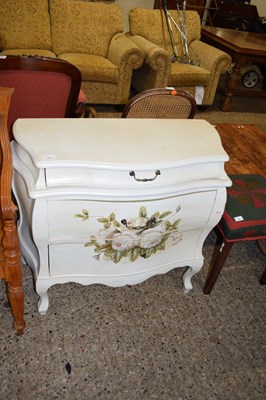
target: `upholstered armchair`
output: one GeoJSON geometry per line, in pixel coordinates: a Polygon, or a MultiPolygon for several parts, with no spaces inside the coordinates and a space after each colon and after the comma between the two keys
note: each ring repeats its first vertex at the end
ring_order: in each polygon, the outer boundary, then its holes
{"type": "Polygon", "coordinates": [[[113,4],[91,3],[80,1],[58,0],[50,0],[51,30],[52,34],[53,50],[57,55],[58,58],[63,59],[73,64],[81,71],[82,77],[82,87],[90,103],[121,104],[127,103],[129,96],[133,69],[139,67],[142,63],[144,59],[143,54],[139,48],[123,34],[123,15],[121,6],[113,4]]]}
{"type": "Polygon", "coordinates": [[[56,57],[69,62],[74,65],[81,71],[82,83],[81,87],[84,92],[89,103],[94,104],[127,104],[129,97],[133,70],[140,67],[144,60],[144,56],[140,48],[126,37],[124,33],[122,8],[114,3],[109,4],[72,0],[21,0],[17,2],[13,0],[0,1],[0,56],[9,55],[25,55],[49,57],[56,57]]]}
{"type": "MultiPolygon", "coordinates": [[[[195,11],[186,11],[187,31],[187,41],[190,63],[186,62],[172,61],[173,50],[170,37],[167,26],[165,17],[161,10],[156,9],[152,10],[141,8],[135,8],[130,11],[129,16],[129,30],[128,37],[137,45],[141,48],[145,55],[145,62],[133,73],[132,86],[139,92],[147,89],[159,87],[174,87],[178,90],[185,90],[196,96],[198,104],[208,105],[212,104],[214,98],[221,73],[225,72],[231,65],[231,57],[227,54],[201,41],[201,28],[199,14],[195,11]]],[[[172,22],[172,30],[178,55],[182,61],[184,57],[184,49],[179,31],[172,22]]],[[[179,18],[176,10],[168,11],[179,27],[179,18]]]]}

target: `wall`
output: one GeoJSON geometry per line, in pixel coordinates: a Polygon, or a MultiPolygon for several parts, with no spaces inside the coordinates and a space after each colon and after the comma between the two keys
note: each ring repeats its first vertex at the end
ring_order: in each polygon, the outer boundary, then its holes
{"type": "Polygon", "coordinates": [[[116,3],[120,5],[122,7],[124,14],[124,23],[125,31],[128,31],[128,14],[131,9],[138,7],[148,8],[152,9],[154,5],[154,0],[116,0],[116,3]]]}
{"type": "Polygon", "coordinates": [[[257,9],[260,17],[266,17],[266,0],[251,0],[250,4],[253,5],[257,6],[257,9]]]}
{"type": "MultiPolygon", "coordinates": [[[[118,4],[122,7],[124,14],[124,23],[125,31],[128,31],[128,14],[130,10],[131,9],[137,7],[143,7],[152,9],[154,6],[154,0],[115,0],[117,4],[118,4]]],[[[257,7],[258,12],[261,17],[266,17],[266,0],[251,0],[249,4],[256,5],[257,7]]]]}

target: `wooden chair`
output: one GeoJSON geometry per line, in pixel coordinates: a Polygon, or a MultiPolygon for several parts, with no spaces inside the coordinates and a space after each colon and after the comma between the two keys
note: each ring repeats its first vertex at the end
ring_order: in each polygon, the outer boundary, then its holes
{"type": "Polygon", "coordinates": [[[0,236],[1,240],[0,245],[0,278],[6,282],[7,295],[14,320],[14,326],[18,334],[22,334],[25,326],[24,315],[24,292],[22,282],[22,272],[20,248],[16,222],[17,208],[12,201],[11,194],[12,164],[12,155],[10,145],[9,136],[7,128],[8,110],[13,89],[9,88],[0,88],[0,157],[1,161],[0,188],[0,236]]]}
{"type": "MultiPolygon", "coordinates": [[[[266,179],[258,175],[250,175],[230,175],[233,183],[232,187],[227,188],[227,201],[224,214],[216,227],[217,239],[213,254],[209,272],[207,276],[203,290],[204,294],[210,294],[223,267],[233,245],[239,241],[256,240],[260,241],[266,239],[266,179]]],[[[266,284],[266,267],[260,279],[260,284],[266,284]]]]}
{"type": "Polygon", "coordinates": [[[196,110],[196,103],[194,98],[190,93],[173,89],[161,88],[155,89],[157,88],[144,91],[131,98],[127,105],[125,106],[121,118],[145,118],[190,119],[194,118],[196,110]]]}
{"type": "Polygon", "coordinates": [[[17,118],[67,118],[80,117],[86,113],[88,116],[88,110],[86,110],[86,96],[80,91],[81,83],[81,73],[74,65],[62,60],[50,58],[23,56],[9,56],[0,59],[0,87],[12,87],[15,89],[11,101],[8,119],[8,129],[12,140],[12,125],[17,118]],[[80,103],[79,98],[82,100],[80,103]]]}

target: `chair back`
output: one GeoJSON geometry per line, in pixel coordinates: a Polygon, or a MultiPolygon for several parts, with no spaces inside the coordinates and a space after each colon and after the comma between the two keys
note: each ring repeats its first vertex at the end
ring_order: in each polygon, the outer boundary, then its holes
{"type": "Polygon", "coordinates": [[[131,99],[125,107],[122,114],[121,118],[145,118],[168,119],[193,119],[196,111],[196,103],[194,98],[190,93],[183,91],[177,91],[173,89],[161,88],[157,88],[144,91],[131,98],[131,99]]]}
{"type": "Polygon", "coordinates": [[[13,218],[13,214],[17,209],[13,203],[11,197],[11,190],[12,168],[12,156],[10,144],[8,136],[7,128],[8,112],[10,105],[10,101],[14,92],[14,88],[4,88],[0,87],[0,222],[8,218],[13,218]]]}
{"type": "Polygon", "coordinates": [[[19,118],[55,118],[74,117],[81,84],[81,73],[75,66],[65,61],[57,59],[25,56],[8,56],[5,58],[0,58],[0,87],[11,87],[15,89],[11,101],[8,119],[8,129],[12,140],[12,126],[15,120],[19,118]]]}

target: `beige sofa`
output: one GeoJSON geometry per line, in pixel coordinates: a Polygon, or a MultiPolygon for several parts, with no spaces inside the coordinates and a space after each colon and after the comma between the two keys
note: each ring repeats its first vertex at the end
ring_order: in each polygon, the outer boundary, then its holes
{"type": "MultiPolygon", "coordinates": [[[[145,61],[140,68],[134,71],[132,85],[139,92],[147,89],[159,87],[172,86],[182,90],[188,91],[199,98],[198,104],[208,105],[212,104],[214,98],[221,73],[225,72],[231,65],[231,57],[227,54],[205,43],[200,40],[201,32],[200,18],[196,11],[186,11],[187,31],[187,39],[190,59],[195,65],[176,61],[172,62],[171,55],[173,54],[173,50],[165,19],[160,10],[152,10],[141,8],[135,8],[129,12],[129,22],[130,32],[128,36],[132,41],[142,49],[145,54],[145,61]]],[[[180,33],[172,22],[172,29],[174,36],[174,42],[177,46],[178,54],[182,60],[184,53],[180,33]]],[[[176,10],[169,10],[170,13],[179,27],[179,18],[176,10]]]]}
{"type": "Polygon", "coordinates": [[[71,62],[82,72],[82,88],[86,95],[89,102],[96,104],[123,104],[127,103],[129,96],[133,69],[140,67],[144,59],[143,52],[123,34],[123,14],[119,5],[70,0],[5,0],[0,2],[0,55],[14,54],[34,55],[59,58],[71,62]]]}

